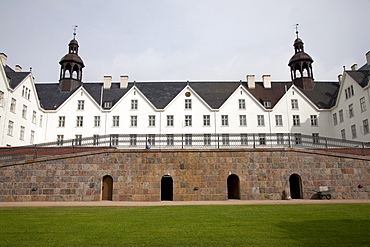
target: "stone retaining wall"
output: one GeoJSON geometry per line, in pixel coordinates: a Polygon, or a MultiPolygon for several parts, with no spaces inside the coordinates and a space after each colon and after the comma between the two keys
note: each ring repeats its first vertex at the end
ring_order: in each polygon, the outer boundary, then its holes
{"type": "Polygon", "coordinates": [[[103,177],[109,175],[113,180],[112,201],[160,201],[164,192],[163,187],[168,185],[160,184],[164,176],[173,179],[172,200],[181,201],[212,200],[216,201],[237,198],[244,200],[265,199],[284,199],[292,194],[290,187],[293,182],[289,181],[292,175],[299,180],[301,184],[299,189],[300,197],[305,199],[314,198],[320,186],[326,186],[331,192],[332,197],[336,199],[370,199],[370,157],[355,156],[300,149],[233,149],[229,150],[101,150],[86,153],[56,156],[49,158],[41,158],[7,166],[0,166],[0,201],[97,201],[102,200],[103,177]]]}

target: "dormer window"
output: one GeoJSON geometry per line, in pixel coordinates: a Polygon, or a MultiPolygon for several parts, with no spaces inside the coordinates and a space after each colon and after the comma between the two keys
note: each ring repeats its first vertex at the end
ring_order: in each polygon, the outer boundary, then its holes
{"type": "Polygon", "coordinates": [[[267,108],[271,108],[272,106],[272,104],[270,100],[264,100],[263,103],[264,107],[267,108]]]}
{"type": "Polygon", "coordinates": [[[105,101],[104,104],[104,108],[107,108],[108,109],[112,107],[112,102],[110,101],[105,101]]]}

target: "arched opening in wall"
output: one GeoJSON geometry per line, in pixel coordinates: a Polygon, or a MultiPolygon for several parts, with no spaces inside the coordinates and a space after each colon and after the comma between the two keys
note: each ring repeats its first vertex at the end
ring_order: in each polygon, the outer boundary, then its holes
{"type": "Polygon", "coordinates": [[[228,199],[240,199],[240,184],[238,175],[232,174],[230,176],[229,174],[227,181],[228,195],[228,199]]]}
{"type": "Polygon", "coordinates": [[[161,182],[161,200],[164,201],[172,201],[173,199],[173,180],[171,176],[170,175],[166,175],[162,177],[161,182]]]}
{"type": "Polygon", "coordinates": [[[113,190],[113,178],[111,176],[107,175],[103,177],[102,188],[102,200],[112,200],[113,190]]]}
{"type": "Polygon", "coordinates": [[[291,198],[294,199],[301,199],[303,198],[302,193],[302,186],[301,177],[297,174],[292,174],[289,178],[290,190],[291,198]]]}

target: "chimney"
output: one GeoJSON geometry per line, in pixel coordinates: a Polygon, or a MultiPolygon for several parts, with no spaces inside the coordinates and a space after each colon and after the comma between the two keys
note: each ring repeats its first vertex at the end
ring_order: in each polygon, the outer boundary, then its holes
{"type": "Polygon", "coordinates": [[[269,75],[264,75],[262,76],[263,82],[264,89],[265,88],[271,88],[271,76],[269,75]]]}
{"type": "Polygon", "coordinates": [[[353,71],[357,71],[358,69],[358,65],[357,64],[353,64],[351,67],[352,72],[353,71]]]}
{"type": "Polygon", "coordinates": [[[123,75],[125,76],[120,76],[120,88],[127,88],[128,86],[128,80],[129,76],[127,75],[123,75]]]}
{"type": "Polygon", "coordinates": [[[253,89],[255,88],[255,75],[247,75],[247,80],[248,88],[253,89]]]}
{"type": "Polygon", "coordinates": [[[338,81],[340,85],[342,82],[343,75],[341,74],[338,75],[338,81]]]}
{"type": "Polygon", "coordinates": [[[15,72],[22,72],[22,67],[20,65],[16,65],[15,68],[15,72]]]}
{"type": "Polygon", "coordinates": [[[366,54],[367,65],[370,65],[370,52],[369,50],[366,54]]]}
{"type": "Polygon", "coordinates": [[[112,80],[112,76],[104,76],[104,80],[103,83],[104,81],[103,88],[105,89],[109,89],[111,86],[112,80]]]}
{"type": "Polygon", "coordinates": [[[7,55],[3,53],[0,53],[0,59],[1,63],[5,66],[7,62],[7,55]]]}

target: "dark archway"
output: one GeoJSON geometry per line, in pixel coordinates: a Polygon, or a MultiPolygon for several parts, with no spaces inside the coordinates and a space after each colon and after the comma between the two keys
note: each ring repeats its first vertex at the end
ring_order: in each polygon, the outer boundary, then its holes
{"type": "Polygon", "coordinates": [[[240,188],[239,184],[240,184],[238,175],[232,174],[230,176],[229,174],[227,181],[228,195],[228,199],[240,199],[240,188]]]}
{"type": "Polygon", "coordinates": [[[113,178],[111,176],[107,175],[103,177],[102,190],[102,200],[112,200],[113,190],[113,178]]]}
{"type": "Polygon", "coordinates": [[[171,176],[167,175],[166,175],[162,177],[161,182],[161,200],[164,201],[172,201],[173,199],[173,180],[171,176]]]}
{"type": "Polygon", "coordinates": [[[292,174],[289,178],[290,190],[291,198],[294,199],[301,199],[303,198],[302,193],[302,186],[301,177],[297,174],[292,174]]]}

